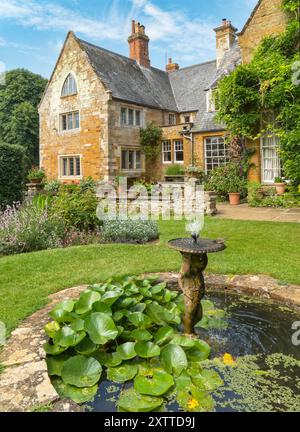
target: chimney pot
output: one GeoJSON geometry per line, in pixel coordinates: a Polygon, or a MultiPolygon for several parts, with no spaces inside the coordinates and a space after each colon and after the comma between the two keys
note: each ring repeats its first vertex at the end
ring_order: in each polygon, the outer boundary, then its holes
{"type": "Polygon", "coordinates": [[[140,22],[136,22],[135,20],[132,20],[132,33],[128,39],[130,51],[130,58],[146,68],[150,68],[151,65],[149,57],[149,39],[145,32],[145,26],[141,25],[140,22]]]}
{"type": "Polygon", "coordinates": [[[135,20],[132,20],[132,34],[136,33],[135,32],[135,20]]]}

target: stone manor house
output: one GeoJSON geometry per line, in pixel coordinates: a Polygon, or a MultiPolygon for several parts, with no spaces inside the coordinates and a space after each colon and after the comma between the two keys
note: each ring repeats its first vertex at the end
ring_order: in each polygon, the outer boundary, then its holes
{"type": "MultiPolygon", "coordinates": [[[[149,39],[145,32],[145,27],[136,22],[132,21],[132,33],[129,37],[129,58],[99,47],[78,38],[73,32],[69,32],[40,105],[40,163],[48,178],[73,183],[90,176],[96,180],[113,178],[121,175],[136,179],[146,176],[158,180],[163,180],[167,167],[173,164],[191,165],[193,160],[207,172],[227,162],[227,152],[224,143],[225,127],[215,121],[217,107],[214,102],[214,91],[220,78],[242,62],[249,62],[253,51],[265,36],[282,32],[286,25],[286,17],[280,7],[282,0],[259,0],[255,8],[241,32],[237,33],[237,29],[225,18],[215,30],[216,36],[216,59],[182,69],[170,59],[165,71],[152,67],[149,49],[149,39]],[[140,146],[140,128],[152,122],[163,128],[163,138],[161,145],[161,154],[155,163],[147,163],[140,146]]],[[[270,185],[280,173],[280,162],[276,150],[276,137],[267,137],[246,144],[256,150],[253,160],[255,167],[251,169],[250,178],[270,185]]]]}

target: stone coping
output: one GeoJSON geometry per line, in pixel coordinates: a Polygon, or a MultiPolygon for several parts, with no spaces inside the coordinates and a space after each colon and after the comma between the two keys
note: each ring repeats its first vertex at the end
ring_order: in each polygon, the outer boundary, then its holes
{"type": "MultiPolygon", "coordinates": [[[[84,285],[61,291],[49,296],[50,302],[46,307],[38,311],[24,321],[19,328],[12,332],[11,336],[0,355],[0,362],[6,368],[0,375],[0,412],[23,411],[31,411],[35,407],[53,404],[51,411],[62,411],[67,412],[82,411],[81,407],[68,400],[61,400],[52,385],[48,376],[43,345],[48,340],[43,330],[44,326],[49,320],[49,312],[56,304],[66,299],[76,299],[88,286],[84,285]]],[[[294,285],[282,285],[272,278],[264,275],[249,275],[233,276],[206,274],[206,290],[230,290],[277,301],[291,307],[300,308],[300,286],[294,285]]],[[[167,282],[170,289],[178,289],[177,273],[158,273],[157,276],[162,280],[167,282]]],[[[146,273],[145,277],[150,276],[146,273]]]]}

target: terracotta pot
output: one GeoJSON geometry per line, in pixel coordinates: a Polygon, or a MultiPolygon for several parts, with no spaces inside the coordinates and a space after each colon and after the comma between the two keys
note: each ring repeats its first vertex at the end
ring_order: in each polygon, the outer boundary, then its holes
{"type": "Polygon", "coordinates": [[[37,179],[32,179],[29,181],[33,184],[39,184],[43,181],[40,179],[39,179],[35,178],[37,179]]]}
{"type": "Polygon", "coordinates": [[[278,195],[283,195],[285,192],[286,187],[286,183],[276,183],[274,184],[276,188],[276,190],[278,195]]]}
{"type": "Polygon", "coordinates": [[[240,203],[240,193],[229,193],[229,199],[230,205],[239,205],[240,203]]]}

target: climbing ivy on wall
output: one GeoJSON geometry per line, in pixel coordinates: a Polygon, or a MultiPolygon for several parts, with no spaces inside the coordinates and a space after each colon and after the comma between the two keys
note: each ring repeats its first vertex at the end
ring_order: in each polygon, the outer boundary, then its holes
{"type": "Polygon", "coordinates": [[[267,131],[277,134],[280,140],[280,152],[286,177],[290,178],[296,186],[300,185],[300,25],[299,20],[300,0],[283,0],[282,7],[289,15],[289,21],[285,32],[277,36],[268,37],[263,40],[255,53],[252,61],[248,64],[238,66],[234,72],[221,80],[218,87],[219,92],[220,108],[218,115],[218,120],[225,122],[232,136],[240,136],[251,139],[257,139],[267,131]],[[271,119],[261,123],[263,113],[267,113],[266,118],[271,119]]]}

